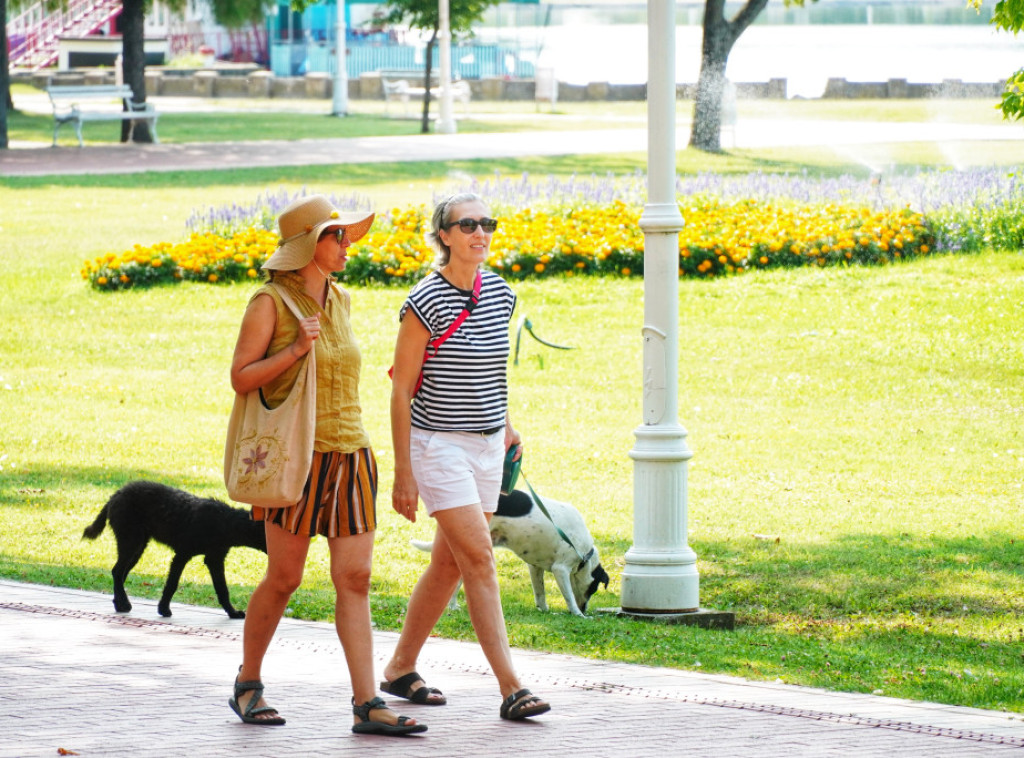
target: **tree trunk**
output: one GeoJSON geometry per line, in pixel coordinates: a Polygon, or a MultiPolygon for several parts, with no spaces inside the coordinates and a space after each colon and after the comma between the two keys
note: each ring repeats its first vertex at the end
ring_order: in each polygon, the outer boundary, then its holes
{"type": "Polygon", "coordinates": [[[7,17],[7,0],[0,0],[0,96],[0,146],[0,150],[9,148],[8,129],[8,108],[13,106],[10,93],[10,81],[8,47],[8,39],[6,31],[7,17]]]}
{"type": "MultiPolygon", "coordinates": [[[[146,98],[145,83],[144,14],[144,0],[124,0],[120,23],[123,43],[122,56],[123,80],[132,88],[133,98],[136,103],[144,103],[146,98]]],[[[133,132],[129,121],[122,121],[121,142],[127,142],[130,130],[132,133],[132,140],[137,143],[153,143],[153,138],[147,123],[142,121],[136,123],[133,132]]]]}
{"type": "Polygon", "coordinates": [[[430,132],[429,110],[431,95],[432,53],[434,46],[439,34],[439,23],[436,23],[433,29],[433,32],[427,46],[426,55],[424,85],[424,95],[421,128],[421,133],[426,134],[430,132]]]}
{"type": "Polygon", "coordinates": [[[705,6],[701,66],[697,86],[690,146],[706,152],[721,152],[722,101],[725,85],[725,73],[730,52],[737,39],[767,5],[767,0],[749,0],[731,22],[725,19],[724,12],[725,0],[707,0],[705,6]]]}

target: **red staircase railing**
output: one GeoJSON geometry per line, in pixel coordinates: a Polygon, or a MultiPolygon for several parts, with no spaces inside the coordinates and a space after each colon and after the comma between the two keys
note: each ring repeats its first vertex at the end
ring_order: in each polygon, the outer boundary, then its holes
{"type": "Polygon", "coordinates": [[[43,2],[38,2],[27,8],[7,24],[7,34],[11,44],[9,62],[11,67],[38,70],[51,64],[58,58],[58,45],[60,36],[85,36],[97,30],[122,11],[121,0],[71,0],[66,10],[47,11],[43,2]]]}

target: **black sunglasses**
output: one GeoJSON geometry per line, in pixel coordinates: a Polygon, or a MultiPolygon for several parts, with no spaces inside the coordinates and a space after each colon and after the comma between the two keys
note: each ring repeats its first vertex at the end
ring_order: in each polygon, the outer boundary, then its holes
{"type": "Polygon", "coordinates": [[[323,232],[318,239],[321,240],[328,237],[334,236],[340,246],[343,242],[346,231],[345,227],[341,227],[336,229],[323,232]]]}
{"type": "Polygon", "coordinates": [[[449,223],[444,229],[448,230],[457,225],[463,233],[470,234],[474,233],[479,225],[485,233],[494,233],[498,225],[498,220],[486,217],[478,220],[471,218],[464,218],[457,221],[449,223]]]}

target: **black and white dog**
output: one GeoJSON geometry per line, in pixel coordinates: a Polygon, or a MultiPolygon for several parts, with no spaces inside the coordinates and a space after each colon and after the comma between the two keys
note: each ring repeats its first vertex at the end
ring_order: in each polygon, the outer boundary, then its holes
{"type": "MultiPolygon", "coordinates": [[[[536,607],[543,612],[548,610],[544,580],[544,571],[552,573],[571,613],[584,617],[589,601],[602,583],[607,589],[610,579],[602,565],[592,537],[579,511],[570,504],[546,498],[542,500],[551,517],[547,517],[528,494],[519,489],[500,496],[497,510],[490,522],[490,532],[493,546],[511,550],[529,566],[536,607]],[[573,544],[569,545],[558,532],[557,525],[573,544]]],[[[432,543],[413,540],[413,545],[429,552],[432,543]]],[[[453,595],[450,607],[455,607],[456,601],[453,595]]]]}
{"type": "Polygon", "coordinates": [[[141,480],[129,483],[114,493],[101,510],[93,523],[84,530],[83,538],[96,539],[109,521],[117,543],[118,557],[112,571],[114,590],[113,604],[118,612],[129,612],[132,606],[125,589],[125,579],[138,562],[151,538],[166,545],[175,552],[158,607],[159,613],[165,617],[171,616],[170,601],[177,589],[182,572],[190,558],[203,554],[218,599],[230,618],[242,619],[246,614],[232,606],[225,578],[225,559],[230,549],[236,546],[252,547],[265,553],[267,549],[264,524],[250,519],[248,511],[231,507],[219,500],[197,497],[185,491],[154,482],[141,480]]]}

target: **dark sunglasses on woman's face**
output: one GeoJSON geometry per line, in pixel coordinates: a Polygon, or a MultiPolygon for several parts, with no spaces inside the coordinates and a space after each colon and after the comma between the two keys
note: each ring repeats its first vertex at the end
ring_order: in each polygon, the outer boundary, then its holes
{"type": "Polygon", "coordinates": [[[463,233],[470,234],[474,233],[479,225],[485,233],[494,233],[498,225],[498,220],[485,217],[478,220],[471,218],[464,218],[454,222],[449,223],[445,228],[448,230],[457,225],[463,233]]]}
{"type": "Polygon", "coordinates": [[[343,227],[335,229],[329,230],[322,233],[319,238],[320,239],[331,237],[335,237],[339,245],[342,245],[347,230],[343,227]]]}

